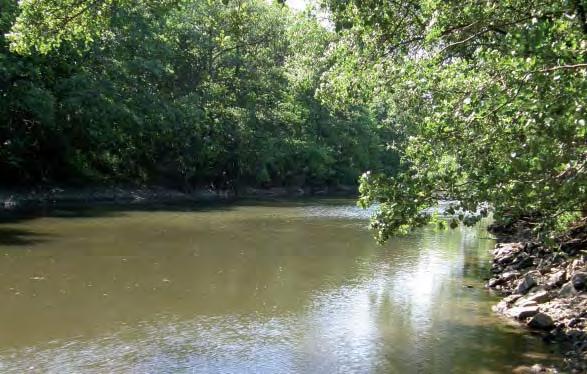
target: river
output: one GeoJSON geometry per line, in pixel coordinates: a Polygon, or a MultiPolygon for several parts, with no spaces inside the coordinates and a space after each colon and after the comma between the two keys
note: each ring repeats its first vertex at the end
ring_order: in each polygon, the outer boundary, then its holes
{"type": "Polygon", "coordinates": [[[0,373],[433,373],[508,373],[517,365],[551,361],[548,345],[492,314],[490,307],[498,299],[483,288],[483,278],[487,276],[493,242],[481,227],[438,232],[428,227],[378,247],[367,228],[369,213],[354,207],[351,200],[305,200],[220,204],[59,208],[33,214],[4,216],[0,225],[0,373]]]}

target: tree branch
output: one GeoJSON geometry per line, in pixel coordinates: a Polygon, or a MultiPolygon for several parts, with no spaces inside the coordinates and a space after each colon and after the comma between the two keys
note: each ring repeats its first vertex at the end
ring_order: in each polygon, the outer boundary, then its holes
{"type": "Polygon", "coordinates": [[[556,66],[539,70],[532,71],[535,72],[549,72],[564,69],[583,69],[587,68],[587,64],[576,64],[572,65],[564,65],[556,66]]]}

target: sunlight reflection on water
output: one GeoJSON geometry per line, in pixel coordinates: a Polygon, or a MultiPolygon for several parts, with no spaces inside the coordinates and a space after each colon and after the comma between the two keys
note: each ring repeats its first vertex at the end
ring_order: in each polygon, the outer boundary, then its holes
{"type": "Polygon", "coordinates": [[[183,209],[92,211],[67,217],[43,217],[10,224],[11,229],[47,235],[45,241],[0,246],[0,296],[5,303],[0,310],[0,372],[5,373],[105,373],[385,373],[508,372],[515,363],[526,363],[531,355],[547,355],[547,346],[515,329],[505,328],[489,309],[494,300],[483,288],[482,275],[486,273],[492,241],[479,239],[480,228],[441,232],[425,229],[379,247],[364,226],[371,213],[351,205],[350,200],[343,205],[309,203],[292,205],[251,204],[217,209],[183,209]]]}

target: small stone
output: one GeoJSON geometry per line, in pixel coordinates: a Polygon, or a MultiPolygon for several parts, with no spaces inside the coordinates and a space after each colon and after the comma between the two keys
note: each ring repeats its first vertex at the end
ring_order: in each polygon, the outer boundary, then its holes
{"type": "Polygon", "coordinates": [[[573,296],[577,294],[577,292],[575,288],[574,287],[572,282],[566,282],[561,288],[559,292],[559,297],[564,298],[568,298],[573,296]]]}
{"type": "Polygon", "coordinates": [[[535,280],[531,275],[527,274],[525,277],[518,282],[514,291],[514,293],[519,294],[526,294],[530,289],[536,285],[536,281],[535,280]]]}
{"type": "Polygon", "coordinates": [[[529,320],[528,325],[530,327],[535,329],[548,330],[552,329],[554,326],[554,322],[550,316],[544,313],[541,312],[536,314],[529,320]]]}
{"type": "Polygon", "coordinates": [[[525,274],[535,277],[540,277],[541,275],[540,271],[536,270],[531,270],[533,271],[529,271],[525,274]]]}

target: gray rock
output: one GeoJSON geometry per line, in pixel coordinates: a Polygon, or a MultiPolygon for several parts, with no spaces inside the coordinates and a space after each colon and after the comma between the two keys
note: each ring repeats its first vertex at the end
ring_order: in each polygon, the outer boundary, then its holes
{"type": "Polygon", "coordinates": [[[496,262],[501,265],[507,265],[513,262],[515,256],[512,254],[508,254],[498,257],[495,258],[496,262]]]}
{"type": "Polygon", "coordinates": [[[577,292],[575,288],[574,287],[572,282],[568,282],[563,285],[559,291],[559,297],[564,298],[568,298],[573,296],[577,294],[577,292]]]}
{"type": "Polygon", "coordinates": [[[535,315],[538,313],[538,307],[536,306],[527,306],[525,307],[515,307],[511,309],[507,312],[508,315],[514,318],[522,320],[535,315]]]}
{"type": "Polygon", "coordinates": [[[520,307],[536,305],[542,303],[549,301],[551,298],[548,292],[544,290],[540,290],[540,291],[529,294],[518,299],[514,304],[514,306],[520,306],[520,307]]]}
{"type": "Polygon", "coordinates": [[[530,327],[535,329],[548,330],[552,329],[554,326],[554,322],[550,316],[544,313],[541,312],[536,314],[528,321],[527,325],[530,327]]]}
{"type": "Polygon", "coordinates": [[[514,293],[519,294],[526,294],[530,289],[536,285],[536,281],[535,280],[531,275],[528,274],[518,282],[514,291],[514,293]]]}
{"type": "Polygon", "coordinates": [[[507,265],[514,261],[515,255],[524,249],[523,244],[519,243],[507,243],[503,244],[500,244],[495,248],[494,253],[494,261],[502,265],[507,265]]]}
{"type": "Polygon", "coordinates": [[[517,302],[515,306],[518,307],[518,306],[520,307],[537,306],[538,304],[537,302],[533,300],[522,299],[517,302]]]}
{"type": "Polygon", "coordinates": [[[554,286],[559,286],[565,283],[567,279],[567,274],[565,270],[563,269],[564,270],[560,270],[549,277],[548,282],[549,285],[554,286]]]}
{"type": "Polygon", "coordinates": [[[583,272],[575,272],[571,277],[571,281],[575,289],[580,291],[581,290],[585,289],[587,284],[587,273],[583,272]]]}
{"type": "Polygon", "coordinates": [[[544,290],[539,290],[541,291],[534,292],[526,296],[527,300],[534,301],[538,303],[543,303],[548,301],[552,299],[552,298],[549,292],[544,290]]]}

